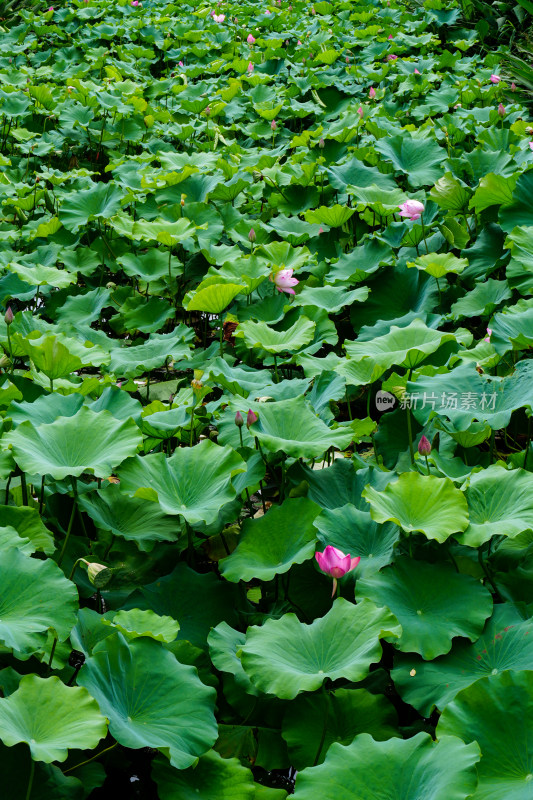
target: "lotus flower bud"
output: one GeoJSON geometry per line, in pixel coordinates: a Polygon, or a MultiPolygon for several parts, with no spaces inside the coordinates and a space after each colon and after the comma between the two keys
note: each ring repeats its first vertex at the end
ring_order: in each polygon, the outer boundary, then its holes
{"type": "Polygon", "coordinates": [[[247,71],[250,75],[254,70],[254,64],[251,62],[248,63],[247,71]]]}
{"type": "Polygon", "coordinates": [[[12,324],[14,317],[14,315],[10,306],[9,305],[4,316],[5,321],[8,326],[12,324]]]}
{"type": "Polygon", "coordinates": [[[244,424],[244,420],[242,415],[240,411],[237,411],[235,415],[235,424],[238,428],[242,428],[244,424]]]}
{"type": "Polygon", "coordinates": [[[249,430],[250,426],[258,421],[258,415],[250,409],[249,410],[247,414],[246,425],[249,430]]]}
{"type": "Polygon", "coordinates": [[[185,201],[186,195],[182,193],[181,195],[180,204],[182,208],[185,206],[185,201]]]}
{"type": "Polygon", "coordinates": [[[418,445],[418,453],[421,455],[426,456],[430,455],[432,449],[431,444],[425,435],[422,435],[418,445]]]}
{"type": "Polygon", "coordinates": [[[325,145],[325,142],[323,138],[320,138],[318,145],[320,149],[323,149],[325,145]]]}
{"type": "Polygon", "coordinates": [[[256,241],[256,233],[253,227],[252,227],[249,232],[248,237],[249,241],[252,243],[256,241]]]}
{"type": "Polygon", "coordinates": [[[88,563],[87,570],[89,581],[98,589],[103,588],[110,580],[112,576],[112,572],[110,568],[104,565],[94,562],[92,563],[88,563]]]}
{"type": "Polygon", "coordinates": [[[371,87],[369,91],[369,97],[370,99],[374,99],[376,96],[376,92],[374,87],[371,87]]]}
{"type": "Polygon", "coordinates": [[[277,124],[275,120],[272,120],[271,123],[271,130],[274,131],[277,129],[277,124]]]}
{"type": "Polygon", "coordinates": [[[332,596],[334,595],[337,587],[337,579],[354,570],[360,562],[360,557],[353,557],[328,544],[323,552],[316,552],[315,557],[321,571],[333,578],[333,589],[332,596]]]}
{"type": "Polygon", "coordinates": [[[516,86],[516,85],[513,81],[511,84],[511,91],[515,92],[517,87],[516,86]]]}
{"type": "Polygon", "coordinates": [[[504,117],[506,112],[505,109],[505,108],[501,102],[498,107],[498,115],[503,118],[504,117]]]}
{"type": "Polygon", "coordinates": [[[209,105],[205,108],[205,112],[207,116],[209,116],[211,112],[210,106],[209,105]]]}

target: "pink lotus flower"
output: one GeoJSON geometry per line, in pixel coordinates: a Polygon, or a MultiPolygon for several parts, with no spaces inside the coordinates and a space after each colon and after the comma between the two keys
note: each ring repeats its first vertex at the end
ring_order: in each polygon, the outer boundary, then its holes
{"type": "Polygon", "coordinates": [[[422,203],[416,200],[409,200],[399,206],[400,211],[399,213],[401,217],[405,217],[410,219],[411,221],[415,221],[419,219],[424,211],[425,207],[422,203]]]}
{"type": "Polygon", "coordinates": [[[225,15],[223,14],[219,14],[221,15],[213,15],[213,19],[216,23],[220,23],[224,22],[225,18],[225,15]]]}
{"type": "Polygon", "coordinates": [[[392,61],[397,60],[397,55],[393,54],[389,54],[387,57],[388,62],[389,61],[392,61]]]}
{"type": "Polygon", "coordinates": [[[254,66],[252,62],[249,62],[247,69],[248,73],[251,74],[254,70],[254,66]]]}
{"type": "Polygon", "coordinates": [[[369,97],[370,99],[374,99],[376,96],[376,92],[374,88],[375,87],[371,87],[369,91],[369,97]]]}
{"type": "Polygon", "coordinates": [[[284,292],[290,295],[294,295],[295,291],[292,287],[300,283],[297,279],[292,277],[294,269],[290,268],[277,271],[275,274],[270,276],[270,280],[274,283],[276,287],[280,292],[284,292]]]}
{"type": "Polygon", "coordinates": [[[302,44],[300,40],[298,40],[297,45],[300,46],[302,45],[300,44],[302,44]]]}
{"type": "Polygon", "coordinates": [[[491,83],[496,84],[498,84],[501,80],[500,76],[499,76],[495,74],[491,74],[490,79],[491,83]]]}
{"type": "Polygon", "coordinates": [[[249,241],[253,243],[254,242],[256,241],[256,233],[253,227],[252,227],[249,232],[248,237],[249,241]]]}
{"type": "Polygon", "coordinates": [[[266,15],[270,15],[271,11],[270,13],[270,10],[267,9],[265,12],[266,15]]]}
{"type": "Polygon", "coordinates": [[[533,141],[530,141],[529,144],[530,149],[533,151],[533,141]]]}
{"type": "Polygon", "coordinates": [[[179,66],[183,68],[184,66],[184,65],[183,61],[179,61],[178,64],[179,66]]]}
{"type": "Polygon", "coordinates": [[[333,578],[333,585],[332,598],[337,588],[337,579],[342,577],[356,568],[360,561],[360,557],[351,557],[350,554],[345,554],[340,550],[328,544],[323,552],[316,552],[315,557],[320,569],[326,574],[333,578]]]}
{"type": "Polygon", "coordinates": [[[484,338],[484,341],[488,343],[490,343],[492,332],[493,334],[493,330],[487,327],[487,329],[486,330],[488,335],[484,338]]]}
{"type": "Polygon", "coordinates": [[[506,112],[505,109],[505,108],[501,102],[498,107],[498,115],[502,117],[504,117],[506,112]]]}
{"type": "Polygon", "coordinates": [[[391,34],[389,34],[388,39],[391,40],[393,39],[393,35],[391,34]]]}
{"type": "Polygon", "coordinates": [[[516,88],[516,84],[513,82],[512,82],[510,87],[512,92],[515,92],[517,87],[516,88]]]}
{"type": "Polygon", "coordinates": [[[247,40],[248,44],[254,44],[256,40],[252,34],[251,33],[247,36],[247,40]]]}
{"type": "Polygon", "coordinates": [[[50,6],[52,7],[49,7],[48,11],[51,12],[52,12],[54,11],[54,7],[50,6]]]}

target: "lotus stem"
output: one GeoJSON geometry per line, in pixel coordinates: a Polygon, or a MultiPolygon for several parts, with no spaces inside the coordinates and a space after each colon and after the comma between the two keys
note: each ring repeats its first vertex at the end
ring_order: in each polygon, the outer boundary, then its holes
{"type": "Polygon", "coordinates": [[[35,772],[35,762],[32,757],[31,761],[29,778],[28,785],[25,800],[30,800],[35,772]]]}
{"type": "Polygon", "coordinates": [[[324,719],[321,737],[316,755],[313,764],[314,767],[318,764],[320,757],[324,744],[326,735],[329,712],[329,705],[327,692],[323,683],[322,688],[323,696],[325,700],[325,708],[324,719]]]}

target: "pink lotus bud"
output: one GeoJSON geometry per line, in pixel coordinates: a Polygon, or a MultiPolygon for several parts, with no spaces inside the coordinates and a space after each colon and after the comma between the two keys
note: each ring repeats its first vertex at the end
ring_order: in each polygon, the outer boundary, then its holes
{"type": "Polygon", "coordinates": [[[324,231],[322,227],[320,226],[318,233],[318,235],[321,235],[324,231]]]}
{"type": "Polygon", "coordinates": [[[211,111],[209,104],[205,109],[205,113],[208,117],[210,115],[211,111]]]}
{"type": "Polygon", "coordinates": [[[425,209],[425,205],[416,200],[409,200],[399,206],[400,211],[399,212],[399,216],[408,218],[412,221],[418,220],[421,216],[425,209]]]}
{"type": "Polygon", "coordinates": [[[348,65],[350,62],[350,61],[349,57],[346,57],[345,60],[348,65]]]}
{"type": "Polygon", "coordinates": [[[290,295],[294,295],[295,291],[292,287],[300,283],[297,279],[292,277],[293,272],[293,268],[278,270],[275,274],[271,274],[269,279],[274,283],[276,287],[280,292],[284,292],[290,295]]]}
{"type": "Polygon", "coordinates": [[[484,341],[488,343],[490,343],[492,332],[493,334],[493,330],[487,327],[487,329],[486,330],[488,335],[484,338],[484,341]]]}
{"type": "Polygon", "coordinates": [[[419,70],[415,68],[414,73],[415,74],[421,75],[420,74],[419,70]]]}
{"type": "Polygon", "coordinates": [[[248,44],[254,44],[256,40],[252,34],[251,33],[247,36],[247,40],[248,44]]]}
{"type": "Polygon", "coordinates": [[[432,449],[431,444],[425,435],[422,435],[418,445],[418,453],[421,455],[426,456],[430,455],[432,449]]]}
{"type": "Polygon", "coordinates": [[[495,74],[491,74],[490,79],[491,83],[496,84],[500,83],[501,77],[495,74]]]}
{"type": "Polygon", "coordinates": [[[389,61],[392,61],[397,60],[397,55],[393,54],[389,54],[387,57],[388,62],[389,61]]]}
{"type": "Polygon", "coordinates": [[[530,141],[529,144],[530,149],[533,151],[533,141],[530,141]]]}
{"type": "Polygon", "coordinates": [[[388,39],[391,40],[393,39],[393,35],[391,34],[389,34],[388,39]]]}
{"type": "Polygon", "coordinates": [[[178,64],[182,69],[184,66],[184,65],[183,61],[179,61],[178,64]]]}
{"type": "Polygon", "coordinates": [[[251,228],[249,232],[248,237],[249,241],[252,242],[252,243],[256,241],[256,233],[254,229],[255,228],[251,228]]]}
{"type": "Polygon", "coordinates": [[[10,306],[9,305],[4,316],[5,321],[8,326],[12,324],[14,317],[14,315],[10,306]]]}
{"type": "Polygon", "coordinates": [[[516,84],[513,82],[512,82],[510,87],[512,92],[515,92],[517,87],[516,88],[516,84]]]}
{"type": "Polygon", "coordinates": [[[49,12],[53,12],[54,11],[54,7],[52,6],[50,6],[48,10],[49,12]]]}
{"type": "Polygon", "coordinates": [[[498,115],[502,117],[504,117],[506,112],[505,109],[505,108],[501,102],[498,107],[498,115]]]}
{"type": "Polygon", "coordinates": [[[374,88],[375,87],[371,87],[369,91],[369,97],[370,99],[374,99],[376,96],[376,92],[374,88]]]}
{"type": "Polygon", "coordinates": [[[247,414],[246,424],[248,429],[249,429],[251,425],[252,425],[258,421],[258,415],[250,409],[249,410],[247,414]]]}
{"type": "Polygon", "coordinates": [[[321,571],[333,578],[333,589],[332,596],[334,595],[337,587],[337,579],[354,570],[360,562],[360,557],[351,557],[350,554],[345,554],[340,550],[328,544],[323,552],[316,552],[315,557],[321,571]]]}
{"type": "Polygon", "coordinates": [[[357,110],[357,112],[360,116],[362,118],[364,113],[363,110],[362,106],[360,106],[357,110]]]}
{"type": "Polygon", "coordinates": [[[274,131],[277,129],[277,124],[275,120],[272,120],[271,123],[271,130],[274,131]]]}
{"type": "Polygon", "coordinates": [[[301,43],[302,44],[300,40],[299,39],[297,43],[299,47],[300,45],[301,47],[301,43]]]}
{"type": "Polygon", "coordinates": [[[318,145],[320,149],[323,149],[325,145],[325,142],[323,138],[320,138],[318,145]]]}
{"type": "Polygon", "coordinates": [[[249,62],[247,69],[248,73],[251,74],[254,70],[254,66],[252,62],[249,62]]]}
{"type": "Polygon", "coordinates": [[[237,411],[235,415],[235,425],[240,428],[244,426],[244,421],[242,415],[240,411],[237,411]]]}
{"type": "Polygon", "coordinates": [[[270,13],[270,10],[267,9],[265,12],[266,15],[270,15],[271,11],[270,13]]]}

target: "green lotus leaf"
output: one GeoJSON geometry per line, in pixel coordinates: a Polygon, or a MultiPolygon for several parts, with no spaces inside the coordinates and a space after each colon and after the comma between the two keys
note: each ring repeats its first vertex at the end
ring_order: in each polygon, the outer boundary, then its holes
{"type": "Polygon", "coordinates": [[[454,485],[450,479],[433,476],[426,476],[413,472],[406,472],[401,474],[397,481],[388,485],[382,492],[368,485],[363,492],[363,496],[371,506],[371,515],[374,520],[381,523],[393,521],[407,532],[420,531],[430,539],[435,539],[439,542],[443,542],[452,534],[464,531],[468,524],[468,509],[465,497],[454,485]]]}
{"type": "Polygon", "coordinates": [[[109,477],[117,466],[134,453],[142,440],[140,431],[131,419],[120,422],[107,411],[95,413],[84,405],[77,413],[69,417],[61,417],[52,423],[34,426],[30,421],[23,423],[3,437],[3,442],[12,447],[15,460],[22,470],[31,474],[50,475],[58,481],[68,476],[79,476],[87,472],[101,478],[109,477]]]}
{"type": "Polygon", "coordinates": [[[135,220],[132,216],[124,214],[118,214],[108,219],[109,224],[118,234],[134,241],[159,242],[167,246],[171,247],[192,237],[196,231],[196,227],[191,221],[184,217],[172,222],[162,218],[157,218],[149,221],[144,219],[135,220]]]}
{"type": "Polygon", "coordinates": [[[47,763],[66,760],[69,748],[82,749],[94,748],[107,732],[107,721],[100,712],[97,703],[84,688],[67,686],[57,677],[41,678],[33,674],[23,676],[18,689],[6,698],[0,698],[0,738],[9,747],[21,742],[27,742],[33,759],[47,763]]]}
{"type": "Polygon", "coordinates": [[[288,613],[276,620],[268,619],[261,627],[253,626],[248,628],[245,643],[239,652],[243,667],[254,685],[263,692],[273,694],[282,699],[292,699],[303,691],[313,691],[319,688],[328,677],[332,680],[344,678],[353,682],[359,681],[368,674],[370,664],[379,661],[381,654],[380,639],[386,636],[400,636],[401,629],[397,621],[387,609],[378,608],[367,599],[356,605],[338,597],[329,612],[309,625],[301,623],[294,614],[288,613]]]}
{"type": "Polygon", "coordinates": [[[59,213],[59,219],[66,229],[75,233],[83,226],[96,219],[102,219],[107,220],[120,209],[123,196],[122,190],[115,183],[97,183],[88,190],[76,191],[64,196],[59,213]]]}
{"type": "Polygon", "coordinates": [[[28,507],[4,506],[0,505],[0,518],[4,524],[15,529],[15,530],[20,537],[29,539],[36,551],[41,551],[49,555],[54,553],[55,547],[53,536],[44,524],[37,509],[28,507]]]}
{"type": "Polygon", "coordinates": [[[318,458],[331,446],[344,450],[350,444],[354,435],[352,430],[346,426],[330,428],[315,415],[305,399],[300,396],[292,399],[269,403],[252,404],[258,414],[258,421],[250,427],[250,432],[269,450],[273,452],[283,451],[288,455],[294,457],[318,458]]]}
{"type": "Polygon", "coordinates": [[[201,682],[194,667],[181,663],[159,643],[144,637],[128,641],[120,634],[115,634],[98,643],[78,674],[78,683],[85,687],[97,701],[102,712],[108,717],[110,732],[118,742],[132,749],[147,747],[168,749],[171,764],[179,770],[190,766],[214,744],[217,736],[217,727],[213,712],[216,692],[201,682]]]}
{"type": "Polygon", "coordinates": [[[215,283],[199,290],[192,297],[187,306],[188,311],[195,310],[213,314],[221,314],[224,310],[231,302],[245,287],[243,284],[225,283],[215,283]]]}
{"type": "Polygon", "coordinates": [[[260,692],[252,683],[243,668],[240,660],[237,656],[237,652],[245,642],[246,635],[234,629],[225,622],[221,622],[210,631],[208,638],[209,653],[212,663],[219,671],[231,674],[234,678],[237,685],[249,694],[257,696],[260,692]]]}
{"type": "Polygon", "coordinates": [[[41,561],[25,555],[17,548],[9,550],[0,550],[0,570],[2,590],[0,597],[0,639],[6,646],[23,653],[31,653],[37,651],[45,640],[47,631],[52,628],[60,641],[64,641],[68,636],[76,620],[78,601],[76,587],[68,580],[54,562],[50,560],[41,561]]]}
{"type": "Polygon", "coordinates": [[[408,176],[409,184],[415,188],[422,186],[434,184],[442,175],[443,169],[441,165],[447,156],[446,151],[438,145],[435,140],[413,135],[403,132],[396,136],[381,138],[376,142],[375,147],[386,159],[391,161],[395,169],[400,171],[408,176]]]}
{"type": "Polygon", "coordinates": [[[57,288],[66,288],[71,284],[76,282],[76,274],[73,274],[65,269],[60,270],[54,267],[39,265],[25,265],[11,262],[9,266],[9,270],[18,276],[21,280],[30,285],[35,286],[41,286],[45,285],[57,288]]]}
{"type": "Polygon", "coordinates": [[[511,259],[507,267],[506,275],[510,285],[523,291],[522,286],[528,294],[529,287],[533,286],[533,227],[520,227],[514,228],[505,240],[505,247],[511,249],[511,259]]]}
{"type": "Polygon", "coordinates": [[[144,457],[137,456],[124,464],[119,471],[122,490],[133,492],[139,497],[158,501],[161,508],[165,513],[183,516],[190,525],[202,522],[209,524],[215,520],[222,506],[234,498],[236,493],[231,481],[232,475],[245,471],[245,463],[239,455],[228,446],[221,447],[208,440],[204,440],[192,448],[177,448],[169,459],[162,453],[154,453],[144,457]]]}
{"type": "Polygon", "coordinates": [[[179,623],[171,617],[158,615],[150,610],[131,609],[118,611],[110,620],[104,618],[103,622],[124,635],[127,640],[140,637],[149,637],[157,641],[170,643],[175,640],[179,629],[179,623]]]}
{"type": "Polygon", "coordinates": [[[157,503],[149,502],[139,497],[132,497],[124,493],[118,485],[111,484],[104,489],[100,489],[95,493],[79,495],[78,501],[81,507],[91,518],[98,528],[110,531],[115,535],[135,542],[141,551],[151,551],[156,541],[175,541],[180,536],[181,530],[176,518],[168,515],[163,512],[157,503]]]}
{"type": "Polygon", "coordinates": [[[350,503],[338,508],[326,509],[315,519],[314,524],[320,533],[320,538],[324,546],[331,545],[354,557],[359,556],[361,560],[357,568],[356,577],[366,576],[380,570],[384,566],[391,562],[394,549],[400,535],[399,527],[391,523],[380,525],[372,520],[369,512],[360,510],[350,503]]]}
{"type": "Polygon", "coordinates": [[[402,626],[402,634],[393,644],[401,651],[419,653],[425,660],[430,660],[451,650],[453,637],[461,636],[473,641],[479,637],[492,610],[492,595],[479,581],[468,575],[460,574],[451,566],[442,563],[430,564],[401,556],[393,565],[385,568],[379,573],[357,581],[356,596],[369,599],[390,609],[402,626]]]}
{"type": "Polygon", "coordinates": [[[513,191],[516,185],[516,176],[506,177],[491,172],[485,175],[479,180],[479,185],[469,203],[469,207],[474,208],[477,214],[490,206],[497,205],[509,205],[512,201],[513,191]]]}
{"type": "Polygon", "coordinates": [[[369,734],[377,741],[383,741],[400,735],[397,729],[397,716],[394,708],[385,697],[372,694],[364,689],[344,689],[340,688],[330,694],[324,693],[316,695],[301,695],[288,706],[283,719],[282,734],[288,746],[292,764],[299,770],[323,762],[330,746],[335,742],[348,746],[358,734],[365,733],[369,734]]]}
{"type": "Polygon", "coordinates": [[[422,732],[406,740],[393,738],[383,742],[375,742],[371,735],[364,733],[357,736],[349,746],[333,743],[323,764],[305,769],[298,773],[294,800],[320,800],[334,797],[338,800],[389,800],[403,798],[411,800],[466,800],[475,789],[477,780],[475,766],[480,757],[479,749],[475,743],[465,745],[458,737],[444,736],[435,743],[428,734],[422,732]]]}
{"type": "Polygon", "coordinates": [[[225,581],[221,581],[214,573],[201,574],[191,569],[184,563],[178,563],[175,569],[168,575],[140,588],[130,596],[123,606],[128,609],[150,609],[160,615],[170,616],[180,623],[178,639],[184,639],[199,647],[204,647],[210,630],[224,620],[230,625],[238,625],[237,611],[240,594],[238,587],[225,581]]]}
{"type": "Polygon", "coordinates": [[[211,750],[200,758],[196,766],[184,770],[176,771],[165,759],[158,757],[153,761],[152,776],[158,787],[160,800],[213,800],[216,796],[216,800],[252,800],[256,797],[254,780],[250,769],[242,765],[237,758],[222,758],[215,750],[211,750]]]}
{"type": "Polygon", "coordinates": [[[311,342],[315,331],[315,323],[304,316],[298,318],[296,322],[286,330],[278,331],[263,322],[254,322],[250,320],[240,323],[235,336],[243,337],[247,348],[261,348],[269,353],[277,354],[285,352],[295,352],[311,342]]]}
{"type": "Polygon", "coordinates": [[[456,213],[460,212],[467,206],[469,198],[471,194],[469,189],[461,182],[455,178],[449,171],[437,181],[430,193],[430,198],[445,210],[452,211],[456,213]]]}
{"type": "Polygon", "coordinates": [[[533,225],[533,215],[530,200],[533,189],[533,170],[528,170],[519,175],[516,185],[512,190],[512,201],[504,204],[500,209],[498,217],[499,224],[506,233],[511,232],[516,226],[525,227],[533,225]]]}
{"type": "Polygon", "coordinates": [[[330,206],[322,206],[316,209],[305,212],[305,219],[308,223],[325,224],[329,227],[335,228],[340,227],[350,219],[355,212],[355,209],[337,204],[330,206]]]}
{"type": "Polygon", "coordinates": [[[16,548],[21,551],[24,555],[31,555],[35,552],[35,548],[31,541],[27,538],[20,537],[15,528],[8,526],[0,526],[0,550],[8,550],[12,548],[16,548]]]}
{"type": "Polygon", "coordinates": [[[468,260],[464,258],[458,258],[449,253],[431,253],[419,257],[413,262],[408,262],[407,266],[416,268],[428,274],[437,279],[441,278],[449,273],[460,274],[468,265],[468,260]]]}
{"type": "Polygon", "coordinates": [[[125,347],[116,347],[111,353],[111,360],[108,370],[118,375],[131,376],[143,374],[163,365],[170,359],[178,360],[190,358],[190,343],[194,337],[194,333],[190,328],[180,325],[173,332],[166,334],[151,334],[144,344],[125,347]]]}
{"type": "Polygon", "coordinates": [[[458,341],[457,334],[447,333],[435,330],[426,326],[422,320],[414,319],[408,326],[403,328],[392,325],[389,333],[367,340],[345,341],[345,347],[348,357],[358,361],[366,359],[385,370],[394,365],[411,369],[421,363],[429,355],[433,353],[445,342],[458,341]]]}
{"type": "Polygon", "coordinates": [[[412,704],[423,716],[429,716],[435,706],[442,711],[459,692],[487,675],[498,674],[506,670],[529,670],[533,656],[533,619],[524,620],[513,605],[507,603],[495,605],[493,615],[488,621],[481,637],[474,643],[457,640],[449,653],[431,661],[425,661],[414,655],[399,655],[395,658],[396,666],[392,673],[395,685],[405,702],[412,704]]]}
{"type": "Polygon", "coordinates": [[[489,279],[481,283],[477,284],[474,289],[466,294],[451,306],[451,313],[454,319],[461,317],[489,316],[494,310],[494,309],[506,300],[510,298],[512,293],[507,282],[489,279]]]}
{"type": "Polygon", "coordinates": [[[65,377],[83,366],[81,359],[73,353],[54,335],[45,335],[35,339],[24,339],[18,337],[14,340],[26,351],[38,370],[42,371],[50,380],[65,377]]]}
{"type": "Polygon", "coordinates": [[[304,266],[308,268],[316,261],[316,257],[311,253],[307,247],[293,247],[287,242],[273,242],[267,245],[262,245],[258,250],[258,254],[266,258],[268,264],[278,269],[286,269],[290,268],[296,271],[304,266]]]}
{"type": "Polygon", "coordinates": [[[246,520],[243,524],[236,548],[231,555],[220,562],[220,571],[225,578],[234,582],[241,580],[246,582],[256,578],[265,581],[272,580],[276,575],[286,573],[294,563],[300,563],[313,557],[317,533],[312,523],[320,512],[320,507],[306,498],[287,499],[282,505],[273,507],[262,517],[257,520],[246,520]]]}
{"type": "Polygon", "coordinates": [[[469,524],[465,531],[456,537],[461,543],[473,547],[481,545],[497,534],[513,538],[524,531],[533,529],[533,474],[522,469],[510,470],[498,465],[492,465],[487,468],[472,475],[465,493],[468,504],[469,516],[469,524]]]}
{"type": "Polygon", "coordinates": [[[533,735],[533,671],[507,671],[500,674],[487,676],[461,691],[443,711],[437,727],[437,736],[457,735],[467,743],[475,741],[480,748],[482,757],[477,769],[479,781],[476,791],[470,796],[475,800],[530,800],[533,775],[533,753],[531,746],[533,735]]]}
{"type": "Polygon", "coordinates": [[[325,309],[330,313],[338,313],[344,306],[351,305],[355,302],[363,302],[368,298],[369,290],[367,287],[363,287],[348,291],[343,287],[334,287],[330,286],[318,287],[306,287],[294,298],[293,306],[305,306],[307,305],[325,309]]]}
{"type": "Polygon", "coordinates": [[[506,308],[503,312],[495,314],[490,323],[492,330],[491,343],[497,352],[502,354],[509,350],[509,342],[514,350],[526,350],[533,346],[533,304],[530,299],[522,299],[514,306],[506,308]]]}

